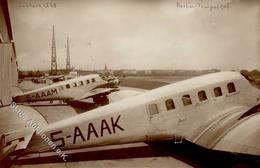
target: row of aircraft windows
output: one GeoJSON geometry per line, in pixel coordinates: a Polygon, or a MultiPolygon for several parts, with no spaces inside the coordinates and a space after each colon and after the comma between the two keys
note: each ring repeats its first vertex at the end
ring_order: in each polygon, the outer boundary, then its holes
{"type": "MultiPolygon", "coordinates": [[[[192,102],[191,98],[189,94],[186,94],[182,96],[182,100],[183,106],[187,106],[192,104],[192,102]]],[[[173,99],[167,99],[165,102],[166,109],[169,111],[170,110],[172,110],[176,108],[174,103],[173,99]]],[[[200,102],[202,102],[208,100],[208,98],[206,92],[203,90],[202,90],[197,93],[200,102]]],[[[150,115],[158,113],[158,109],[156,104],[150,104],[148,107],[148,108],[150,115]]],[[[236,92],[236,90],[235,86],[233,82],[231,82],[227,84],[228,93],[232,93],[236,92]]],[[[214,95],[216,97],[222,96],[223,94],[221,88],[222,87],[217,87],[213,89],[214,95]]]]}
{"type": "MultiPolygon", "coordinates": [[[[72,87],[83,86],[84,84],[84,82],[83,81],[79,81],[79,83],[77,83],[75,82],[70,85],[70,84],[65,85],[65,86],[67,89],[71,88],[72,85],[72,87]]],[[[97,79],[93,78],[91,80],[92,83],[96,82],[96,80],[97,79]]],[[[90,84],[90,80],[86,80],[85,82],[86,84],[90,84]]]]}

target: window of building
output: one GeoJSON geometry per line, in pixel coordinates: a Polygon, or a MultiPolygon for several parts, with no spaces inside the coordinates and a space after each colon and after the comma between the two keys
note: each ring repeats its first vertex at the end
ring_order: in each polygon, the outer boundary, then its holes
{"type": "Polygon", "coordinates": [[[175,105],[173,100],[172,99],[168,99],[165,101],[166,109],[169,110],[175,109],[175,105]]]}
{"type": "Polygon", "coordinates": [[[89,84],[91,82],[88,80],[86,80],[86,84],[89,84]]]}
{"type": "Polygon", "coordinates": [[[96,81],[95,78],[92,78],[92,83],[94,83],[96,81]]]}
{"type": "Polygon", "coordinates": [[[84,85],[83,81],[79,81],[79,86],[80,86],[84,85]]]}
{"type": "Polygon", "coordinates": [[[159,113],[158,108],[156,104],[149,104],[148,108],[149,114],[150,115],[158,114],[159,113]]]}
{"type": "Polygon", "coordinates": [[[223,95],[222,92],[221,88],[220,87],[216,87],[215,89],[214,87],[214,91],[215,97],[218,97],[223,95]]]}
{"type": "Polygon", "coordinates": [[[203,101],[207,100],[207,96],[205,91],[203,90],[198,92],[199,101],[203,101]]]}
{"type": "Polygon", "coordinates": [[[68,85],[67,83],[66,88],[69,89],[70,87],[69,83],[68,85]]]}
{"type": "Polygon", "coordinates": [[[73,83],[72,85],[73,87],[77,87],[77,83],[73,83]]]}
{"type": "Polygon", "coordinates": [[[233,82],[227,84],[228,92],[229,93],[237,92],[236,91],[236,90],[235,86],[233,82]]]}
{"type": "Polygon", "coordinates": [[[191,98],[190,95],[186,94],[188,95],[183,95],[182,97],[183,105],[186,106],[192,104],[191,98]]]}

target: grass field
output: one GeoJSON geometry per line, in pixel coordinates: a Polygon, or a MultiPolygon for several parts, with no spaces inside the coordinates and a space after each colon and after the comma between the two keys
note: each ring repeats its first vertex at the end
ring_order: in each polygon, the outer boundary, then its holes
{"type": "Polygon", "coordinates": [[[193,77],[191,76],[163,76],[149,77],[145,76],[143,77],[131,77],[119,78],[121,83],[119,84],[122,86],[138,88],[150,90],[156,88],[172,83],[187,79],[193,77]]]}

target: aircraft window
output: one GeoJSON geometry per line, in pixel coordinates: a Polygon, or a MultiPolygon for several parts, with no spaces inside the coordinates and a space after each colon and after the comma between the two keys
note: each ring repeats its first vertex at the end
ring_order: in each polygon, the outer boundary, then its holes
{"type": "Polygon", "coordinates": [[[72,85],[73,87],[77,87],[77,83],[73,83],[72,85]]]}
{"type": "Polygon", "coordinates": [[[182,97],[183,105],[186,106],[192,104],[191,98],[190,95],[186,94],[188,95],[183,95],[182,97]]]}
{"type": "Polygon", "coordinates": [[[152,115],[160,113],[159,112],[156,104],[151,104],[148,106],[149,114],[152,115]]]}
{"type": "Polygon", "coordinates": [[[228,92],[231,93],[236,92],[236,90],[235,86],[233,82],[227,84],[228,92]]]}
{"type": "Polygon", "coordinates": [[[203,101],[207,100],[207,96],[205,91],[201,90],[203,91],[199,91],[198,93],[199,101],[203,101]]]}
{"type": "Polygon", "coordinates": [[[68,85],[67,83],[66,88],[69,89],[70,87],[69,83],[68,85]]]}
{"type": "Polygon", "coordinates": [[[168,99],[165,101],[166,109],[169,110],[175,109],[175,105],[172,99],[168,99]]]}
{"type": "Polygon", "coordinates": [[[92,83],[94,83],[96,81],[95,78],[92,78],[92,83]]]}
{"type": "Polygon", "coordinates": [[[86,80],[86,84],[89,84],[91,82],[88,80],[86,80]]]}
{"type": "Polygon", "coordinates": [[[216,87],[215,89],[214,87],[214,91],[215,97],[223,96],[222,95],[222,91],[220,87],[216,87]]]}
{"type": "Polygon", "coordinates": [[[79,84],[80,86],[84,85],[83,81],[80,81],[79,84]]]}

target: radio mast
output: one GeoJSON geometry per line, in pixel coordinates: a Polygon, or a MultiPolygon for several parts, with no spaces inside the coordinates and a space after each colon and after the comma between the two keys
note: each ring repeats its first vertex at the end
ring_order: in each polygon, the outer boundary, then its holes
{"type": "Polygon", "coordinates": [[[71,67],[70,69],[70,53],[69,46],[70,48],[69,43],[69,37],[67,37],[67,51],[66,64],[66,70],[69,71],[70,71],[71,67]]]}
{"type": "Polygon", "coordinates": [[[51,55],[51,75],[57,75],[57,67],[56,54],[56,50],[55,37],[54,26],[53,24],[53,29],[52,40],[51,55]]]}

